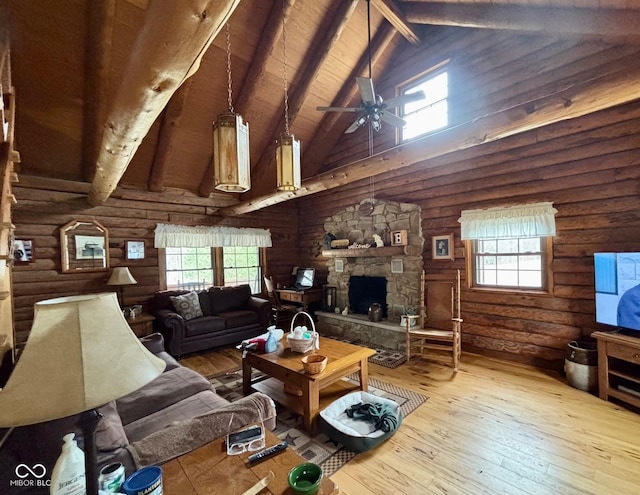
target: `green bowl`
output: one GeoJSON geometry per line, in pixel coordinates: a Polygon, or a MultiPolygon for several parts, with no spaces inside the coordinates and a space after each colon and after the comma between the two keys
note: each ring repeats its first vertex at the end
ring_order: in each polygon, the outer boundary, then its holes
{"type": "Polygon", "coordinates": [[[321,483],[323,474],[322,469],[319,465],[312,463],[302,463],[291,469],[288,475],[288,484],[296,494],[305,495],[311,495],[317,492],[321,483]]]}

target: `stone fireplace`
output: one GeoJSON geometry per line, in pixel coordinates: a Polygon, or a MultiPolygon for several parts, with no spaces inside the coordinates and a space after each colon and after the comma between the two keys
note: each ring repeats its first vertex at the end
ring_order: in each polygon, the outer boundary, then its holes
{"type": "Polygon", "coordinates": [[[337,305],[341,314],[330,315],[326,313],[319,315],[320,332],[330,335],[336,334],[353,340],[368,341],[396,349],[404,343],[403,330],[399,326],[400,317],[408,306],[417,309],[421,306],[421,276],[423,268],[423,240],[419,205],[376,200],[370,206],[371,200],[364,200],[358,204],[341,211],[326,219],[324,225],[325,233],[333,235],[338,239],[348,239],[350,245],[375,245],[373,234],[380,236],[384,243],[384,247],[323,250],[322,254],[326,259],[328,271],[327,284],[337,288],[337,305]],[[360,281],[364,277],[374,277],[370,280],[379,280],[386,289],[386,312],[382,322],[369,322],[366,316],[370,301],[364,310],[364,302],[357,308],[350,307],[349,297],[354,279],[360,281]],[[391,246],[391,232],[406,231],[406,246],[391,246]],[[342,313],[347,305],[347,314],[342,313]]]}
{"type": "Polygon", "coordinates": [[[349,278],[348,291],[348,298],[350,311],[357,314],[368,314],[369,307],[374,303],[379,303],[382,308],[382,318],[386,319],[388,315],[386,298],[387,296],[387,279],[383,277],[361,276],[353,275],[349,278]]]}

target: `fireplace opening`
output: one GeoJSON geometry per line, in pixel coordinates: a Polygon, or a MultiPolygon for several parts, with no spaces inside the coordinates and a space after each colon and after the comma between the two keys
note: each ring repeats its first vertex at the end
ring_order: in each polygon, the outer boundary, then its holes
{"type": "Polygon", "coordinates": [[[350,311],[359,314],[368,314],[369,307],[374,303],[379,303],[382,307],[382,317],[387,319],[387,306],[386,302],[387,288],[387,279],[384,277],[362,276],[351,276],[349,279],[349,292],[348,290],[350,311]]]}

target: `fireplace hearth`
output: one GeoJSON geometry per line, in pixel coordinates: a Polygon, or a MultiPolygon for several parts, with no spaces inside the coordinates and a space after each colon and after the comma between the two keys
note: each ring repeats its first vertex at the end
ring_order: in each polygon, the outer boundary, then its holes
{"type": "Polygon", "coordinates": [[[387,319],[387,304],[386,300],[387,294],[387,280],[385,277],[373,276],[351,276],[349,279],[349,306],[351,312],[359,314],[368,314],[369,307],[374,303],[379,303],[382,308],[382,318],[387,319]]]}

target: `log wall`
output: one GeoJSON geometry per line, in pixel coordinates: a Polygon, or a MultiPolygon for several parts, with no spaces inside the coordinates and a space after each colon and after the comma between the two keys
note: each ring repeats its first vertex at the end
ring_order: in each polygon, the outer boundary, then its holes
{"type": "Polygon", "coordinates": [[[288,203],[241,217],[223,219],[215,213],[214,203],[228,204],[234,196],[217,195],[211,200],[190,195],[165,193],[161,194],[119,189],[102,206],[90,207],[87,202],[88,183],[28,177],[21,177],[15,188],[17,203],[14,208],[15,237],[34,239],[34,262],[13,266],[13,279],[16,339],[18,346],[26,341],[33,318],[33,304],[40,300],[71,295],[109,291],[114,289],[106,284],[111,272],[62,273],[59,228],[73,219],[96,220],[108,229],[110,267],[128,266],[138,284],[124,287],[124,305],[143,303],[159,288],[158,250],[153,247],[156,223],[171,223],[183,225],[222,225],[240,227],[269,228],[272,235],[273,247],[267,250],[267,270],[278,282],[289,283],[289,275],[298,255],[296,244],[297,232],[297,210],[288,203]],[[128,239],[145,240],[146,255],[144,260],[125,260],[124,241],[128,239]]]}
{"type": "MultiPolygon", "coordinates": [[[[423,255],[428,278],[453,277],[453,269],[465,270],[465,254],[457,220],[463,209],[485,208],[551,200],[557,209],[557,234],[553,240],[553,292],[548,295],[468,289],[462,291],[463,349],[558,369],[562,364],[567,343],[601,329],[595,322],[593,275],[593,253],[600,251],[640,251],[640,101],[584,116],[415,164],[410,167],[300,200],[305,222],[300,226],[301,252],[308,257],[305,263],[325,266],[322,256],[308,256],[324,234],[323,219],[369,196],[420,205],[425,243],[423,255]],[[454,232],[455,238],[455,261],[432,260],[430,237],[454,232]]],[[[638,47],[623,46],[474,31],[459,32],[460,36],[430,40],[428,51],[405,47],[397,56],[396,65],[377,86],[382,95],[392,95],[396,84],[445,59],[449,59],[451,125],[548,94],[577,81],[591,79],[637,62],[638,47]]],[[[344,137],[325,165],[325,170],[366,156],[368,144],[366,129],[344,137]]],[[[394,131],[388,127],[375,137],[376,152],[394,145],[394,131]]]]}

